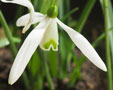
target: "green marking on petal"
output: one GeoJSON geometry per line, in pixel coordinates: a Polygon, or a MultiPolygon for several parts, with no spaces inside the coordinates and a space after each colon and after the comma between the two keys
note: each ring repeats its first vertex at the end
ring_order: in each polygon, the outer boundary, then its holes
{"type": "Polygon", "coordinates": [[[51,39],[51,40],[45,43],[44,46],[45,49],[49,49],[50,45],[52,45],[54,49],[57,49],[57,42],[56,44],[55,40],[51,39]]]}

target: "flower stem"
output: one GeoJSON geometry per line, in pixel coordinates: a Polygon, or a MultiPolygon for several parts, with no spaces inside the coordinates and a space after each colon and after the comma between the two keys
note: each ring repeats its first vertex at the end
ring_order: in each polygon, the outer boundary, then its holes
{"type": "Polygon", "coordinates": [[[10,43],[11,48],[13,52],[14,56],[16,56],[17,50],[15,44],[13,40],[13,37],[7,24],[1,11],[0,9],[0,21],[4,29],[5,34],[10,43]]]}
{"type": "MultiPolygon", "coordinates": [[[[17,49],[15,44],[13,40],[13,37],[11,33],[7,23],[3,15],[1,9],[0,12],[0,21],[4,29],[5,34],[10,43],[11,48],[14,56],[15,57],[17,53],[17,49]]],[[[26,86],[26,89],[28,90],[30,85],[28,80],[28,76],[27,78],[25,71],[23,75],[24,82],[26,86]]]]}
{"type": "Polygon", "coordinates": [[[111,70],[112,65],[110,64],[112,64],[111,60],[110,51],[109,38],[109,33],[108,20],[108,0],[104,0],[104,14],[105,22],[105,26],[106,40],[106,52],[107,62],[108,74],[107,72],[108,76],[108,86],[109,90],[113,90],[112,84],[113,86],[112,79],[112,68],[111,70]]]}
{"type": "Polygon", "coordinates": [[[58,1],[59,0],[53,0],[53,5],[56,5],[58,1]]]}
{"type": "Polygon", "coordinates": [[[52,0],[43,0],[43,2],[41,6],[40,12],[44,14],[46,14],[48,9],[49,9],[50,6],[52,2],[52,0]]]}
{"type": "Polygon", "coordinates": [[[84,9],[82,13],[81,14],[80,18],[77,24],[77,27],[76,28],[78,32],[81,32],[84,25],[91,11],[91,10],[93,7],[96,1],[97,0],[88,0],[87,4],[86,4],[84,9]]]}

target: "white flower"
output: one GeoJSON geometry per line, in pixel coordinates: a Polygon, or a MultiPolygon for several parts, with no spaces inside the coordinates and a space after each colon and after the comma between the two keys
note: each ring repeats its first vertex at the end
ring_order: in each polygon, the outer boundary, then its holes
{"type": "MultiPolygon", "coordinates": [[[[57,24],[59,24],[67,33],[74,43],[88,59],[95,65],[99,68],[103,70],[103,71],[107,71],[106,67],[102,60],[99,56],[95,50],[84,36],[77,32],[73,29],[64,24],[56,17],[52,18],[47,15],[44,15],[40,13],[34,12],[33,12],[32,16],[30,12],[30,14],[27,14],[21,17],[17,20],[17,26],[25,26],[27,27],[29,20],[29,18],[33,17],[31,21],[30,20],[30,24],[35,24],[39,22],[39,23],[30,33],[25,40],[18,53],[16,57],[10,72],[9,79],[9,84],[12,84],[16,82],[23,72],[25,68],[38,46],[40,46],[40,48],[46,51],[49,51],[51,48],[53,51],[57,51],[58,49],[58,44],[59,46],[58,39],[58,29],[57,24]]],[[[15,3],[23,5],[28,7],[29,8],[33,8],[32,4],[28,5],[28,4],[24,2],[27,2],[27,0],[11,0],[13,1],[2,0],[2,1],[11,3],[15,3]],[[18,1],[20,2],[15,2],[18,1]],[[23,1],[24,3],[22,3],[23,1]]]]}

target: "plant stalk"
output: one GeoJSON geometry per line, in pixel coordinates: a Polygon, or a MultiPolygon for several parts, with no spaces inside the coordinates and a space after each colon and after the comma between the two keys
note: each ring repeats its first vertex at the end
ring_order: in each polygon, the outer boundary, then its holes
{"type": "Polygon", "coordinates": [[[13,40],[13,37],[8,26],[7,22],[5,20],[1,10],[0,11],[0,21],[4,29],[5,34],[10,43],[10,46],[12,50],[14,56],[16,56],[17,50],[15,44],[13,40]]]}
{"type": "Polygon", "coordinates": [[[109,33],[108,20],[109,20],[108,17],[109,16],[108,13],[108,0],[104,0],[104,12],[105,26],[105,30],[106,38],[105,36],[106,40],[106,56],[107,62],[108,74],[107,72],[108,76],[108,86],[109,90],[113,90],[113,85],[112,87],[113,84],[112,79],[113,81],[112,76],[112,65],[110,53],[110,48],[109,37],[109,33]]]}

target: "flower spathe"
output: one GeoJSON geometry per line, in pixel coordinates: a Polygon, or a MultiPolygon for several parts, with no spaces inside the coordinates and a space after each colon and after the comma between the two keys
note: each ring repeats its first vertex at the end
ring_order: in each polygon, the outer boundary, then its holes
{"type": "MultiPolygon", "coordinates": [[[[57,24],[60,25],[69,36],[74,43],[87,58],[95,65],[99,68],[104,71],[107,71],[106,67],[102,60],[86,38],[82,35],[73,29],[66,25],[61,22],[57,17],[53,18],[47,16],[37,12],[33,12],[31,15],[32,12],[29,12],[31,13],[25,15],[21,17],[17,20],[17,26],[24,26],[28,27],[28,21],[31,24],[35,24],[39,22],[39,23],[30,33],[25,40],[20,49],[16,57],[11,69],[9,77],[9,84],[12,84],[16,82],[19,78],[23,72],[29,61],[33,54],[39,45],[40,47],[40,48],[46,51],[49,51],[51,48],[53,51],[57,51],[58,49],[58,44],[59,46],[58,39],[59,41],[58,35],[58,31],[57,24]],[[31,21],[30,18],[32,17],[33,17],[31,21]]],[[[19,1],[17,0],[13,0],[9,1],[7,2],[11,3],[15,1],[19,1]]],[[[26,7],[31,8],[33,7],[31,3],[29,6],[26,7]]],[[[20,2],[26,1],[28,0],[20,0],[20,2]]],[[[6,0],[1,0],[5,2],[8,1],[6,0]]],[[[26,6],[26,4],[25,2],[23,6],[26,6]]],[[[20,4],[19,2],[18,4],[20,4]]]]}

